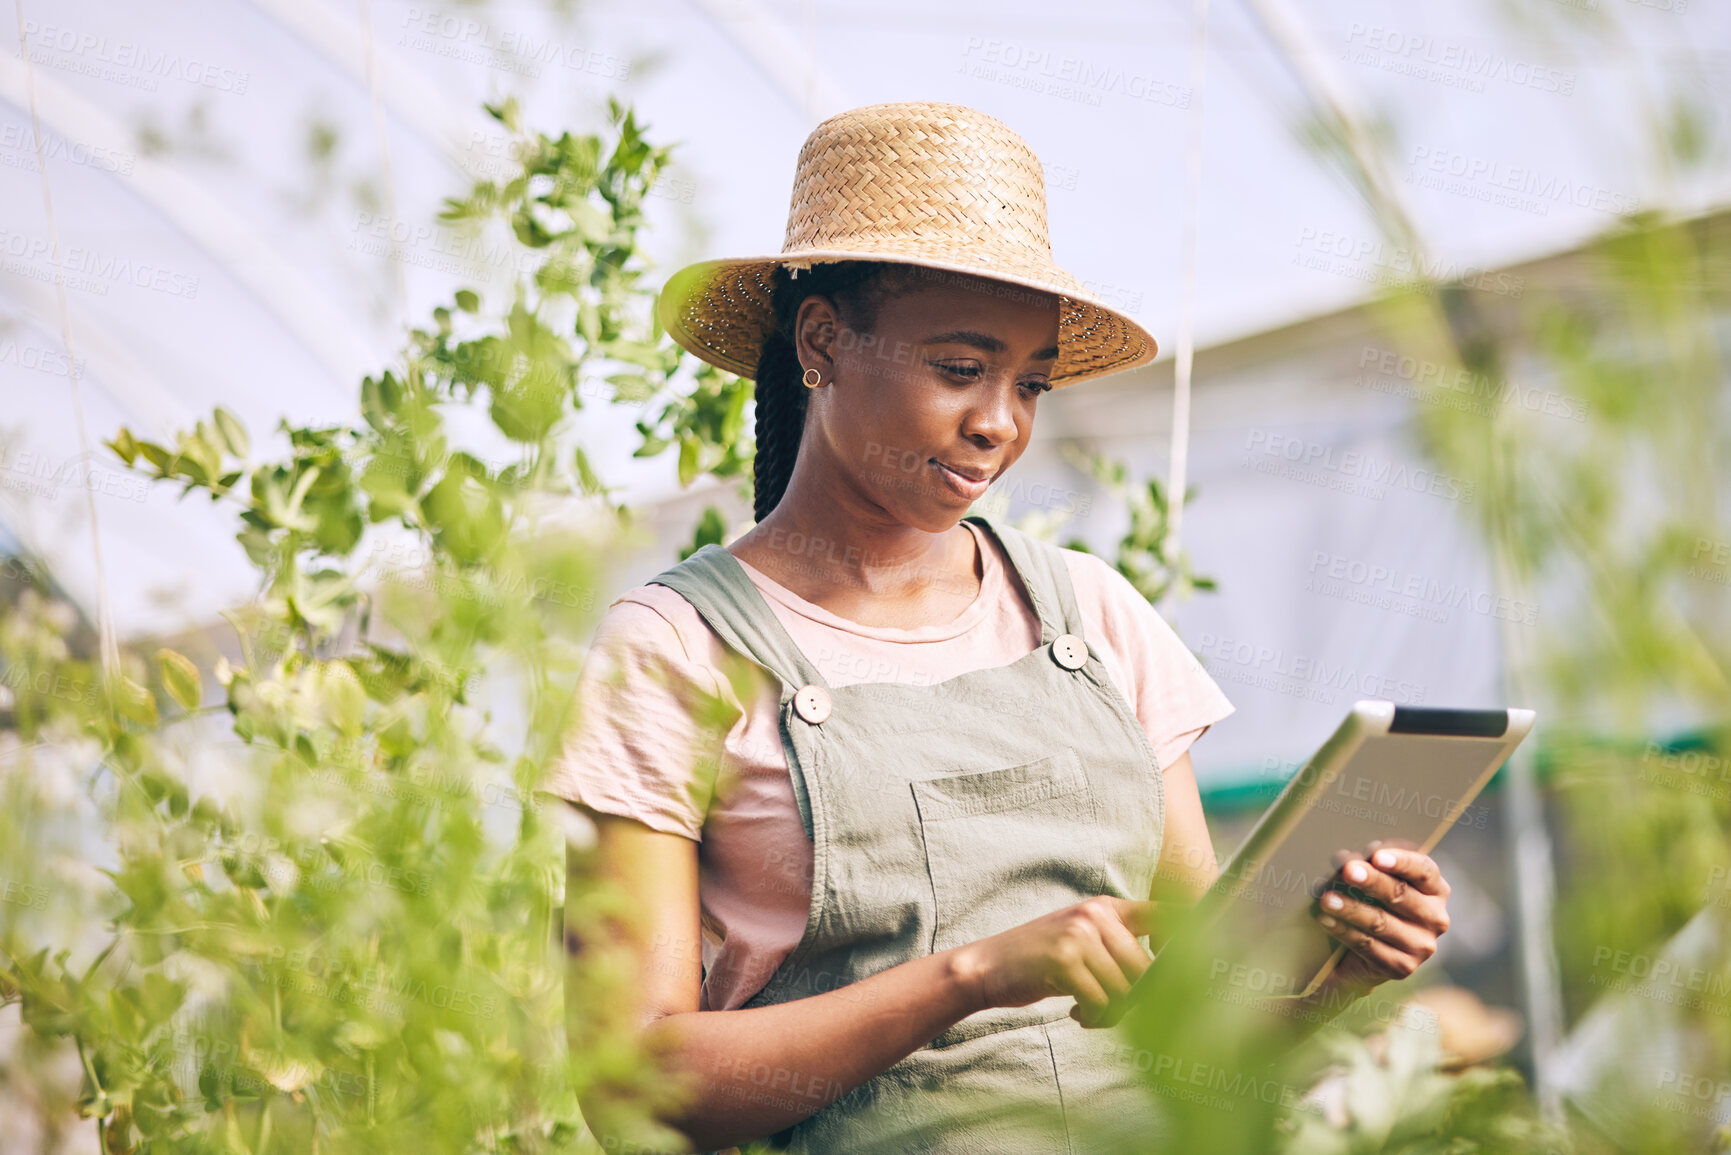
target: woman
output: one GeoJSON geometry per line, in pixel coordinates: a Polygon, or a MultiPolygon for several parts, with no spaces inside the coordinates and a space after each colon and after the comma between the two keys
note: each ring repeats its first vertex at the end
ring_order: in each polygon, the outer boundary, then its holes
{"type": "MultiPolygon", "coordinates": [[[[1111,1003],[1147,965],[1156,876],[1194,897],[1212,882],[1216,866],[1186,748],[1232,707],[1143,598],[1105,563],[965,513],[1028,447],[1040,394],[1153,358],[1155,341],[1051,263],[1038,158],[1006,125],[962,105],[894,104],[858,109],[821,123],[801,149],[785,250],[771,258],[700,263],[674,276],[661,300],[662,323],[690,351],[757,381],[756,527],[726,548],[710,547],[615,602],[601,623],[579,694],[584,718],[549,786],[594,817],[603,853],[645,924],[636,938],[644,1035],[689,1082],[692,1099],[671,1123],[704,1150],[767,1136],[798,1151],[1093,1150],[1078,1137],[1091,1121],[1114,1120],[1145,1139],[1158,1121],[1111,1033],[1111,1003]]],[[[1356,893],[1319,916],[1352,951],[1327,990],[1355,994],[1428,959],[1446,925],[1446,885],[1427,856],[1401,851],[1346,867],[1356,893]]]]}

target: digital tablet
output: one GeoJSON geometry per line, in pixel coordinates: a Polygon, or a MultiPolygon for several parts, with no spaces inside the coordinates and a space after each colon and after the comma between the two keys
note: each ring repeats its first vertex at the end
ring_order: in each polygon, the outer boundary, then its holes
{"type": "MultiPolygon", "coordinates": [[[[1376,841],[1430,853],[1531,729],[1536,715],[1529,709],[1484,710],[1417,707],[1370,699],[1357,702],[1332,736],[1292,778],[1233,855],[1178,934],[1207,936],[1208,977],[1277,998],[1309,995],[1346,953],[1312,917],[1317,900],[1347,858],[1362,858],[1376,841]]],[[[1166,977],[1159,962],[1170,953],[1170,941],[1135,983],[1132,999],[1166,977]]]]}

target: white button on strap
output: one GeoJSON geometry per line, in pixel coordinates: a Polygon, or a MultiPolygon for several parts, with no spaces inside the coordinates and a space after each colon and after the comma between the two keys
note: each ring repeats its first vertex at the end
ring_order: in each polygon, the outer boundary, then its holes
{"type": "Polygon", "coordinates": [[[795,711],[802,719],[811,724],[821,724],[830,716],[832,707],[831,699],[824,689],[814,684],[808,684],[796,691],[793,701],[795,711]]]}
{"type": "Polygon", "coordinates": [[[1054,659],[1060,666],[1070,670],[1080,669],[1086,664],[1088,657],[1088,650],[1082,639],[1073,634],[1065,633],[1056,638],[1051,644],[1051,652],[1054,659]]]}

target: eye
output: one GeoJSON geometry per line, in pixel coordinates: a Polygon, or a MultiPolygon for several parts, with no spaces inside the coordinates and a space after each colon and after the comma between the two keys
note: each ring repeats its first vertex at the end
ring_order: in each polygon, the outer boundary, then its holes
{"type": "Polygon", "coordinates": [[[974,381],[978,379],[983,370],[980,366],[972,362],[933,362],[932,364],[946,372],[958,376],[967,381],[974,381]]]}
{"type": "Polygon", "coordinates": [[[1052,387],[1048,381],[1039,379],[1020,382],[1020,386],[1036,396],[1050,391],[1052,387]]]}

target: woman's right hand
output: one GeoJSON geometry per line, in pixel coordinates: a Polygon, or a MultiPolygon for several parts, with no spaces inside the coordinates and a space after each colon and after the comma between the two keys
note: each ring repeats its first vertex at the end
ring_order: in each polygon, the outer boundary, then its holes
{"type": "Polygon", "coordinates": [[[1109,1027],[1118,1014],[1107,1015],[1113,999],[1126,993],[1152,959],[1137,938],[1154,932],[1156,903],[1099,895],[984,939],[954,949],[958,972],[976,986],[981,1008],[1024,1006],[1054,995],[1069,995],[1078,1001],[1070,1015],[1086,1027],[1109,1027]]]}

